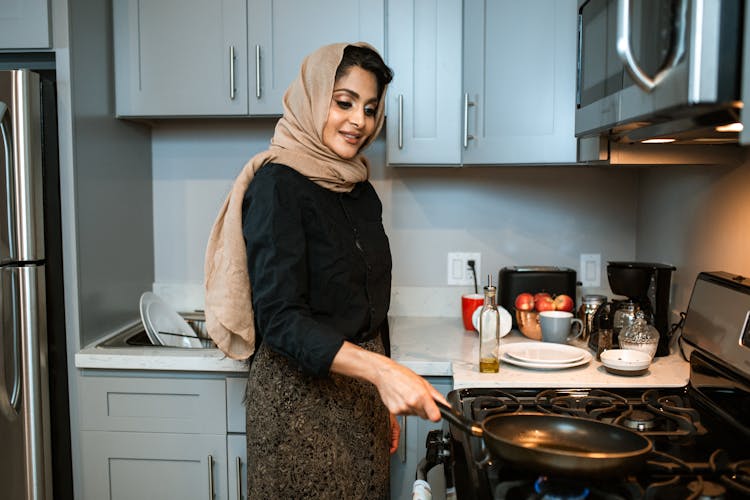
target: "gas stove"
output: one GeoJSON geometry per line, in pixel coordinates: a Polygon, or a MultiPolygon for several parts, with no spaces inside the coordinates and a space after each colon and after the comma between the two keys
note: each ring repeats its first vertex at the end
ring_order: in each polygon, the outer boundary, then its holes
{"type": "Polygon", "coordinates": [[[452,407],[467,419],[478,423],[497,414],[526,413],[561,415],[597,421],[626,428],[647,437],[653,445],[642,466],[627,475],[600,478],[585,474],[555,477],[542,470],[528,470],[491,454],[481,439],[448,422],[428,436],[426,460],[422,462],[422,472],[443,462],[447,485],[459,500],[518,499],[730,499],[750,497],[750,291],[750,280],[722,273],[701,273],[696,281],[683,328],[680,347],[691,368],[690,381],[684,388],[616,389],[504,389],[470,388],[451,391],[447,398],[452,407]]]}

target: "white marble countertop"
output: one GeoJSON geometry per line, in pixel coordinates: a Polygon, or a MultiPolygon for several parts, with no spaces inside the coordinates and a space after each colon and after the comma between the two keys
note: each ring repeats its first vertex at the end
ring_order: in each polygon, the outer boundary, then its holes
{"type": "MultiPolygon", "coordinates": [[[[634,378],[610,374],[596,359],[583,366],[561,370],[538,370],[519,367],[504,363],[497,374],[480,374],[477,367],[477,333],[464,331],[459,317],[416,317],[396,316],[390,318],[392,358],[423,376],[452,376],[454,388],[477,387],[519,388],[592,387],[681,387],[689,382],[689,364],[678,354],[655,358],[646,374],[634,378]]],[[[157,347],[115,347],[107,348],[90,346],[75,354],[75,367],[90,369],[219,372],[246,372],[246,362],[229,359],[217,349],[188,349],[157,347]]],[[[501,341],[506,342],[530,341],[517,331],[513,331],[501,341]]]]}

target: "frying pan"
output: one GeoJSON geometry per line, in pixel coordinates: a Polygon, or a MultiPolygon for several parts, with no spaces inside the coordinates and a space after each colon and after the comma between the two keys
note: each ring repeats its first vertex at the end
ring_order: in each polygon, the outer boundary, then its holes
{"type": "Polygon", "coordinates": [[[478,423],[467,419],[447,405],[437,402],[443,417],[465,431],[482,439],[491,455],[503,459],[512,464],[546,474],[568,477],[595,474],[599,477],[621,475],[636,471],[644,464],[653,447],[650,440],[637,432],[608,423],[576,417],[536,413],[518,413],[493,415],[478,423]]]}

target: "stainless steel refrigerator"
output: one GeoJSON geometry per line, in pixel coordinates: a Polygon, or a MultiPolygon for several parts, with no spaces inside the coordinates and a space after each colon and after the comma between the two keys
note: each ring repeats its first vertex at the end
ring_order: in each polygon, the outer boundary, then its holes
{"type": "Polygon", "coordinates": [[[0,70],[0,497],[7,500],[67,498],[71,497],[70,447],[62,276],[62,259],[59,196],[54,73],[23,70],[0,70]]]}

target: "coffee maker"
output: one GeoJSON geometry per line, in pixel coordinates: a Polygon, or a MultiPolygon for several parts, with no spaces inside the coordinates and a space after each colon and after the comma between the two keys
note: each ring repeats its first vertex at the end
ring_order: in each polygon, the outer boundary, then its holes
{"type": "Polygon", "coordinates": [[[648,322],[652,324],[659,333],[659,341],[655,356],[664,356],[669,354],[669,313],[671,274],[676,268],[668,264],[614,261],[608,263],[607,268],[608,281],[613,294],[626,297],[626,300],[613,300],[610,306],[611,315],[613,319],[613,332],[612,341],[616,344],[619,332],[632,323],[638,311],[643,311],[648,322]]]}

